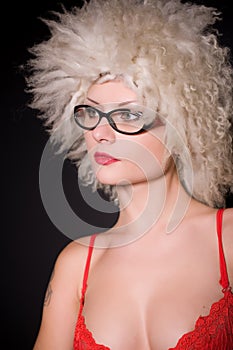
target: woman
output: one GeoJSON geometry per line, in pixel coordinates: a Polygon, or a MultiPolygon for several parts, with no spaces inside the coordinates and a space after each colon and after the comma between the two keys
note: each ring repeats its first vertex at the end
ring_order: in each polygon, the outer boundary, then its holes
{"type": "Polygon", "coordinates": [[[207,349],[230,350],[233,345],[233,295],[230,289],[233,283],[232,228],[233,217],[231,208],[225,209],[225,197],[233,187],[232,116],[232,69],[227,48],[220,47],[213,25],[220,15],[215,9],[174,0],[129,1],[117,0],[110,1],[91,0],[82,7],[56,14],[55,19],[46,21],[51,31],[50,39],[34,46],[30,51],[35,55],[28,63],[31,70],[27,80],[33,98],[30,105],[40,111],[40,117],[45,118],[53,141],[60,144],[60,151],[67,150],[67,156],[76,161],[80,179],[96,188],[100,187],[118,204],[120,213],[117,223],[105,232],[81,238],[67,245],[59,255],[47,290],[41,325],[34,350],[98,349],[127,350],[207,349]]]}

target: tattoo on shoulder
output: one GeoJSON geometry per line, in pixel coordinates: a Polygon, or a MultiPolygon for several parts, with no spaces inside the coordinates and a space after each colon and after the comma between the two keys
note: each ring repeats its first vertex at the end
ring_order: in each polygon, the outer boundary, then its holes
{"type": "Polygon", "coordinates": [[[55,272],[55,271],[54,269],[51,275],[50,279],[46,292],[44,300],[44,306],[48,306],[50,304],[51,298],[53,291],[52,292],[51,282],[54,276],[55,272]]]}

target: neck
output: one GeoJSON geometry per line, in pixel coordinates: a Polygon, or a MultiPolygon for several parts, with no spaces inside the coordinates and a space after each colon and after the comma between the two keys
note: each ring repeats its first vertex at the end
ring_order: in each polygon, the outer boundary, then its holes
{"type": "Polygon", "coordinates": [[[120,212],[118,220],[115,226],[108,232],[114,235],[114,245],[123,245],[133,241],[151,230],[156,230],[161,229],[167,233],[171,233],[178,226],[187,210],[190,202],[191,198],[183,188],[179,181],[177,173],[173,168],[166,172],[166,174],[158,178],[152,180],[129,185],[125,184],[117,187],[117,191],[119,200],[120,212]],[[122,232],[122,236],[118,234],[122,232]]]}

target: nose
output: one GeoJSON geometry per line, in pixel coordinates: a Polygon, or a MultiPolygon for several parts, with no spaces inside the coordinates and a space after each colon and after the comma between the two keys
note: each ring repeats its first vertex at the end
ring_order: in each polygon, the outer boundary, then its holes
{"type": "Polygon", "coordinates": [[[113,128],[111,127],[106,119],[107,118],[102,118],[102,119],[95,129],[93,130],[92,131],[92,135],[94,139],[98,142],[106,142],[113,143],[115,140],[115,132],[113,128]]]}

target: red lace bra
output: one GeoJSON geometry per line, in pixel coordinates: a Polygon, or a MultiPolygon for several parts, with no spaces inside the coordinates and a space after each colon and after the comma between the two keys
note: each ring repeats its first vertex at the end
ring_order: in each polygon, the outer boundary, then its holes
{"type": "MultiPolygon", "coordinates": [[[[230,287],[228,278],[226,265],[222,243],[222,221],[223,209],[219,209],[216,216],[217,222],[217,229],[219,249],[219,254],[221,278],[219,282],[223,288],[223,297],[212,305],[208,316],[200,316],[196,322],[194,330],[183,335],[179,340],[176,346],[167,350],[233,350],[233,294],[230,287]]],[[[86,328],[84,316],[82,314],[84,303],[84,299],[87,286],[87,281],[93,247],[94,242],[96,235],[91,236],[88,254],[84,274],[80,306],[78,317],[75,330],[73,346],[75,350],[111,350],[107,346],[96,343],[90,331],[86,328]]]]}

